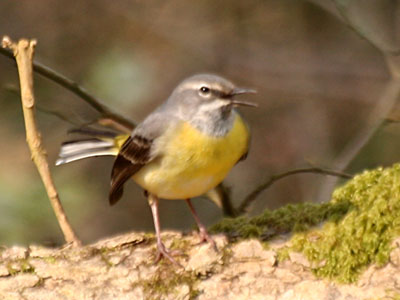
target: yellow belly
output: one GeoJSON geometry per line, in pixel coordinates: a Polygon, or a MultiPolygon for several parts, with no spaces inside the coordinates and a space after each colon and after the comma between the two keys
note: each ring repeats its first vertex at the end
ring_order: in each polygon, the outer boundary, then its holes
{"type": "Polygon", "coordinates": [[[193,127],[188,123],[183,123],[174,130],[174,134],[169,134],[169,139],[163,145],[163,151],[161,156],[142,168],[142,169],[132,177],[141,187],[161,198],[168,199],[183,199],[195,197],[205,193],[220,183],[226,176],[230,170],[237,162],[243,154],[247,152],[249,137],[248,127],[237,113],[231,130],[224,137],[210,137],[193,127]]]}

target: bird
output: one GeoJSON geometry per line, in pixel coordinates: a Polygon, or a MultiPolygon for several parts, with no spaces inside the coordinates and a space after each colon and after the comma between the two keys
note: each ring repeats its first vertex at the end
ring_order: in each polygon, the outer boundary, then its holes
{"type": "Polygon", "coordinates": [[[158,205],[160,199],[186,201],[198,227],[201,242],[209,242],[216,250],[216,244],[199,218],[190,199],[206,193],[220,184],[234,166],[240,161],[245,159],[249,150],[250,134],[249,127],[237,110],[239,106],[256,107],[256,103],[238,100],[239,95],[256,93],[253,89],[237,87],[230,81],[220,76],[212,74],[197,74],[189,77],[177,85],[165,102],[148,115],[143,121],[136,126],[130,135],[118,135],[114,132],[89,129],[76,129],[75,133],[85,134],[90,137],[66,142],[62,144],[56,166],[89,157],[108,155],[116,156],[111,173],[111,182],[109,194],[109,202],[112,206],[121,199],[125,182],[132,178],[144,191],[151,209],[155,229],[157,244],[156,262],[164,258],[178,265],[171,250],[166,248],[162,241],[158,205]]]}

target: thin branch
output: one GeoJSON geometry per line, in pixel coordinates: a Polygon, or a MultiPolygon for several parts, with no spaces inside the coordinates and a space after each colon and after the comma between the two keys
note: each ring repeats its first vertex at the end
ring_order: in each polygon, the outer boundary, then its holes
{"type": "Polygon", "coordinates": [[[248,212],[250,204],[258,197],[260,193],[261,193],[272,185],[277,181],[286,177],[297,174],[304,173],[312,173],[321,174],[339,177],[347,179],[352,178],[352,175],[343,172],[337,171],[316,167],[311,167],[309,168],[301,168],[288,171],[279,174],[273,175],[265,182],[256,187],[252,192],[248,194],[237,209],[237,213],[240,215],[248,212]]]}
{"type": "MultiPolygon", "coordinates": [[[[115,112],[104,104],[103,105],[102,101],[92,95],[74,81],[38,62],[33,62],[33,70],[39,74],[67,89],[78,96],[102,115],[102,118],[96,121],[102,125],[115,128],[117,130],[124,132],[130,132],[136,125],[129,119],[115,112]]],[[[215,195],[223,208],[224,214],[231,216],[235,215],[230,196],[222,182],[216,189],[217,193],[215,195]]],[[[0,54],[12,59],[14,58],[13,54],[8,50],[0,47],[0,54]]],[[[51,111],[52,114],[56,115],[65,121],[65,118],[51,111]]]]}
{"type": "Polygon", "coordinates": [[[79,246],[82,244],[71,227],[61,203],[51,175],[46,156],[46,152],[42,145],[41,135],[36,124],[35,113],[35,102],[33,84],[33,69],[32,64],[36,42],[35,40],[30,40],[22,39],[15,43],[5,36],[2,41],[2,46],[12,50],[16,60],[20,81],[21,97],[26,133],[26,139],[31,153],[32,159],[38,170],[53,208],[66,241],[74,246],[79,246]]]}
{"type": "MultiPolygon", "coordinates": [[[[102,115],[103,118],[107,118],[112,119],[118,122],[128,129],[130,132],[135,126],[134,122],[131,120],[120,114],[119,114],[106,105],[99,99],[90,94],[87,90],[82,87],[72,80],[61,74],[42,64],[37,62],[33,62],[33,70],[37,73],[54,82],[67,89],[73,93],[77,95],[102,115]]],[[[13,59],[14,57],[11,51],[4,49],[0,47],[0,53],[6,57],[13,59]]]]}

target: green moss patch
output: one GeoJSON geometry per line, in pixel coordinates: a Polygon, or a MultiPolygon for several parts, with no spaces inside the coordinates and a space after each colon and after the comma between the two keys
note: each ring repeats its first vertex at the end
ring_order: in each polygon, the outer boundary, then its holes
{"type": "Polygon", "coordinates": [[[339,220],[345,216],[351,205],[350,202],[343,202],[339,203],[327,203],[321,204],[307,203],[303,203],[292,205],[288,205],[273,211],[265,210],[261,215],[249,218],[250,217],[226,218],[210,228],[211,233],[224,233],[232,240],[248,238],[258,238],[262,240],[267,241],[278,235],[293,232],[300,232],[305,231],[315,225],[319,224],[323,221],[330,220],[339,220]]]}
{"type": "Polygon", "coordinates": [[[11,276],[14,276],[23,273],[34,273],[35,271],[34,267],[31,265],[27,259],[15,259],[17,260],[12,260],[7,263],[6,266],[8,271],[11,276]]]}
{"type": "Polygon", "coordinates": [[[145,280],[141,280],[133,284],[133,288],[141,286],[146,299],[156,300],[165,298],[165,296],[176,293],[178,293],[178,288],[186,285],[188,289],[187,299],[194,299],[198,296],[200,292],[194,288],[194,286],[197,280],[197,276],[192,272],[175,272],[170,266],[164,267],[160,267],[150,279],[145,280]]]}
{"type": "MultiPolygon", "coordinates": [[[[293,205],[289,205],[274,211],[265,211],[262,215],[250,218],[242,217],[235,219],[226,219],[211,228],[213,232],[222,232],[235,239],[252,238],[259,238],[263,240],[268,240],[282,233],[293,233],[289,246],[281,250],[283,254],[288,251],[295,251],[303,253],[313,265],[312,269],[318,276],[331,278],[341,282],[354,282],[362,270],[370,264],[383,265],[388,262],[392,242],[395,237],[400,235],[400,164],[396,164],[390,168],[378,168],[358,175],[341,187],[336,189],[330,202],[321,204],[314,204],[308,203],[293,205]],[[316,224],[324,224],[316,229],[316,224]]],[[[282,258],[289,255],[281,255],[282,258]]]]}

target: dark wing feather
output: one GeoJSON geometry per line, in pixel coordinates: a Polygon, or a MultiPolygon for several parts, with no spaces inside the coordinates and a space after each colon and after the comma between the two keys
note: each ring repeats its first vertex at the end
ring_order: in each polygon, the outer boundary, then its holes
{"type": "Polygon", "coordinates": [[[246,151],[239,159],[236,164],[240,162],[241,161],[242,161],[246,160],[248,155],[248,151],[246,151]]]}
{"type": "Polygon", "coordinates": [[[166,130],[179,123],[181,121],[175,115],[167,110],[162,106],[161,106],[152,113],[140,124],[136,127],[131,136],[123,145],[116,159],[112,170],[111,179],[111,187],[109,195],[109,200],[111,205],[116,203],[121,198],[123,191],[123,186],[125,182],[145,165],[161,153],[155,149],[151,149],[154,143],[166,130]]]}
{"type": "Polygon", "coordinates": [[[124,183],[136,173],[143,166],[151,160],[150,152],[152,141],[139,135],[133,135],[123,145],[113,165],[111,177],[111,187],[109,195],[109,201],[111,205],[115,204],[121,197],[123,193],[123,187],[124,183]]]}

